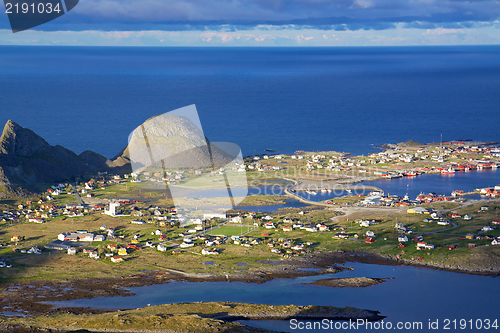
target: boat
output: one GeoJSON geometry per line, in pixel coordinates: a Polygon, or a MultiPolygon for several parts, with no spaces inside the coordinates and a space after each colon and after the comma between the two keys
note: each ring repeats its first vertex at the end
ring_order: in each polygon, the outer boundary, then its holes
{"type": "Polygon", "coordinates": [[[442,170],[441,173],[442,174],[455,174],[456,171],[452,168],[450,166],[450,168],[446,170],[442,170]]]}

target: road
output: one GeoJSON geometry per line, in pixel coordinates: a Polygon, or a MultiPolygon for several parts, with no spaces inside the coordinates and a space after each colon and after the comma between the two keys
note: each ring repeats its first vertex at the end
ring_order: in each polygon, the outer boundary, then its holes
{"type": "Polygon", "coordinates": [[[79,205],[82,206],[84,206],[84,204],[80,196],[79,195],[77,187],[77,186],[76,182],[74,186],[75,195],[79,205]]]}

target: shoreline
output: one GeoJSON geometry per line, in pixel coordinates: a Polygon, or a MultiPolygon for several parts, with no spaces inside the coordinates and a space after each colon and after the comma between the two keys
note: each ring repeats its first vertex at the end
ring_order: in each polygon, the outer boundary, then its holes
{"type": "Polygon", "coordinates": [[[1,300],[9,304],[8,312],[24,314],[30,316],[70,313],[77,314],[89,313],[96,314],[110,311],[111,309],[71,307],[57,307],[49,305],[45,302],[67,301],[78,299],[90,299],[98,297],[129,296],[135,295],[128,288],[169,283],[173,281],[202,282],[227,282],[264,283],[276,279],[291,279],[299,277],[333,274],[353,268],[342,266],[351,262],[356,263],[396,266],[400,265],[487,276],[500,276],[500,270],[473,270],[458,266],[432,265],[406,260],[398,260],[393,258],[372,253],[339,250],[316,254],[304,258],[273,262],[272,267],[267,267],[247,273],[220,275],[200,274],[177,271],[159,267],[161,269],[125,277],[76,279],[58,282],[44,281],[28,281],[7,283],[4,288],[11,291],[2,295],[1,300]],[[314,268],[319,270],[313,272],[300,269],[314,268]]]}
{"type": "Polygon", "coordinates": [[[24,328],[29,332],[34,327],[40,330],[53,330],[59,332],[82,330],[86,332],[216,332],[224,331],[253,332],[277,332],[271,329],[259,329],[239,321],[284,320],[360,320],[372,322],[386,318],[379,311],[349,307],[343,307],[308,305],[270,305],[251,303],[225,302],[189,302],[187,303],[174,303],[88,315],[63,314],[56,317],[52,316],[31,317],[11,320],[7,325],[0,323],[0,328],[10,328],[14,325],[18,325],[24,328]]]}

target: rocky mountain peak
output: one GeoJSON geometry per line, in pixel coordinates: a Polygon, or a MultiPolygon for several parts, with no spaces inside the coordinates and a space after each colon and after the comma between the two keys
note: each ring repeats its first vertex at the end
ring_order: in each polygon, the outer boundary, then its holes
{"type": "Polygon", "coordinates": [[[11,120],[8,120],[4,127],[4,129],[0,138],[0,154],[10,154],[24,156],[31,156],[38,151],[49,148],[50,146],[44,139],[29,129],[23,127],[11,120]]]}

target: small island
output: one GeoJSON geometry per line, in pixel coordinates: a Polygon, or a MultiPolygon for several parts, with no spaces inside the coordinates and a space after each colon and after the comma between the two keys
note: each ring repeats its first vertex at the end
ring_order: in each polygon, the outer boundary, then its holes
{"type": "Polygon", "coordinates": [[[366,287],[375,285],[380,284],[393,278],[376,278],[358,277],[353,278],[341,278],[321,279],[317,280],[308,284],[312,285],[323,286],[344,288],[345,287],[366,287]]]}

